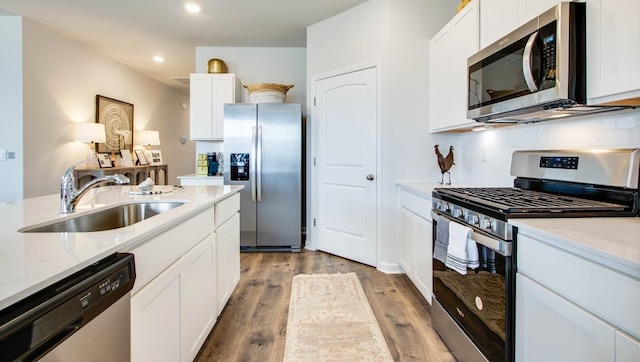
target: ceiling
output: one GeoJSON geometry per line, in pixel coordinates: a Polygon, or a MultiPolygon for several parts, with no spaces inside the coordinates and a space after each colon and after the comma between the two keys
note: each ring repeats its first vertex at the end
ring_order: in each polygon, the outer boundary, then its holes
{"type": "Polygon", "coordinates": [[[11,13],[23,16],[45,25],[66,37],[76,41],[165,84],[184,90],[189,74],[195,71],[195,47],[306,47],[306,27],[333,16],[362,3],[367,0],[135,0],[0,0],[0,16],[3,9],[11,13]],[[200,4],[201,13],[190,13],[183,7],[187,2],[200,4]],[[163,63],[155,63],[152,58],[158,54],[165,58],[163,63]]]}

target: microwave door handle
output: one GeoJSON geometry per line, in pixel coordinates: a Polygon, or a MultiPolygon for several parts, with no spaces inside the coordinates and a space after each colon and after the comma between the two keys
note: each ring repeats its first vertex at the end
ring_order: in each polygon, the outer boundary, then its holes
{"type": "Polygon", "coordinates": [[[533,77],[531,65],[532,53],[535,42],[539,32],[534,32],[529,38],[525,46],[524,50],[522,66],[523,74],[527,85],[530,91],[534,92],[538,91],[538,87],[533,77]]]}

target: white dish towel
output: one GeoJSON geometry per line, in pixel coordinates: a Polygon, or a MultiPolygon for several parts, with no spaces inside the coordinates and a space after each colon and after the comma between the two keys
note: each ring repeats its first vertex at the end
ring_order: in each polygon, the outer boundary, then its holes
{"type": "Polygon", "coordinates": [[[454,222],[449,222],[449,243],[447,249],[447,255],[445,265],[463,275],[467,274],[467,267],[474,269],[479,268],[479,262],[477,246],[474,240],[470,238],[472,230],[473,229],[454,222]]]}

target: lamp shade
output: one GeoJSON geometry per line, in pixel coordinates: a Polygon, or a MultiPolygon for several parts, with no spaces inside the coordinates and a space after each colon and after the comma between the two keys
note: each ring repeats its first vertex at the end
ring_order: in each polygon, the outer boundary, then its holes
{"type": "Polygon", "coordinates": [[[100,123],[78,123],[76,129],[76,135],[75,139],[78,141],[103,143],[107,141],[106,140],[105,125],[100,123]]]}
{"type": "Polygon", "coordinates": [[[159,132],[157,131],[147,130],[149,131],[142,131],[137,134],[137,143],[141,145],[145,145],[149,146],[154,145],[160,145],[160,143],[159,132]]]}

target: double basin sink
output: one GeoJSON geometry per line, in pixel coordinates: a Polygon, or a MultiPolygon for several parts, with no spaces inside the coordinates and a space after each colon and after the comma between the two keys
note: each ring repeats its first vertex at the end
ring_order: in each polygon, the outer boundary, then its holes
{"type": "Polygon", "coordinates": [[[88,213],[62,220],[49,223],[44,225],[30,226],[18,230],[24,233],[88,232],[103,231],[116,229],[132,225],[139,222],[182,205],[185,202],[144,202],[142,203],[129,203],[105,208],[95,212],[88,213]]]}

